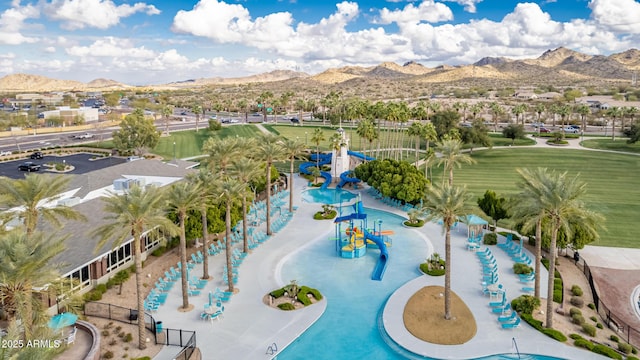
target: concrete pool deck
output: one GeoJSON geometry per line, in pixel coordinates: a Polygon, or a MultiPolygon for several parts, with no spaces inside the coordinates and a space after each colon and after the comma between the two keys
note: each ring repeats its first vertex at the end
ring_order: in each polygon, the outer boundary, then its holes
{"type": "MultiPolygon", "coordinates": [[[[181,304],[180,287],[174,286],[165,304],[153,315],[156,320],[162,321],[165,328],[192,330],[197,331],[197,343],[203,358],[238,359],[271,359],[297,338],[324,313],[329,298],[302,310],[285,312],[271,308],[263,303],[263,295],[286,284],[289,279],[282,279],[280,267],[296,250],[327,237],[333,232],[333,222],[312,220],[312,214],[321,209],[319,204],[302,203],[300,194],[306,187],[306,181],[296,177],[294,203],[298,208],[289,224],[252,252],[240,266],[237,286],[239,290],[225,306],[224,319],[212,322],[200,320],[200,314],[208,300],[207,293],[218,287],[222,289],[226,287],[221,281],[224,262],[224,254],[209,257],[210,273],[213,277],[200,296],[189,298],[195,309],[185,313],[177,311],[181,304]]],[[[571,359],[604,359],[598,355],[556,342],[525,324],[514,330],[503,330],[488,305],[489,298],[481,293],[481,267],[474,253],[466,250],[466,227],[452,231],[452,255],[455,260],[452,272],[452,289],[462,298],[472,311],[478,324],[478,334],[466,344],[457,346],[445,346],[426,343],[411,336],[404,327],[402,313],[408,298],[421,288],[428,285],[442,285],[444,279],[420,276],[402,286],[389,298],[383,314],[383,321],[388,334],[402,346],[414,353],[441,359],[469,359],[494,354],[510,353],[514,350],[512,337],[516,339],[520,353],[540,354],[571,359]]],[[[504,251],[494,246],[493,253],[499,265],[500,281],[504,284],[509,300],[519,295],[523,286],[511,270],[512,261],[504,251]]],[[[428,224],[419,230],[430,239],[435,252],[445,254],[440,225],[428,224]]],[[[365,207],[380,209],[404,216],[404,212],[381,203],[360,189],[365,207]]],[[[180,349],[176,347],[165,347],[154,359],[173,359],[180,349]]],[[[194,270],[201,273],[201,264],[194,270]]]]}

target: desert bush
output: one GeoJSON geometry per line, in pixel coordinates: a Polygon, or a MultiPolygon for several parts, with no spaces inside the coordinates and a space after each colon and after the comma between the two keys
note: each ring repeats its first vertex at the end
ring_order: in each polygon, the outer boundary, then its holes
{"type": "Polygon", "coordinates": [[[610,340],[615,342],[619,342],[619,338],[615,335],[611,335],[610,338],[610,340]]]}
{"type": "Polygon", "coordinates": [[[483,243],[486,245],[496,245],[497,243],[497,235],[494,233],[488,233],[484,235],[483,243]]]}
{"type": "Polygon", "coordinates": [[[605,345],[600,344],[596,344],[591,350],[592,352],[606,356],[613,359],[622,360],[623,358],[622,356],[613,349],[605,345]]]}
{"type": "Polygon", "coordinates": [[[603,325],[601,323],[597,323],[596,326],[598,329],[603,329],[603,325]]]}
{"type": "Polygon", "coordinates": [[[581,339],[577,339],[574,341],[574,345],[577,347],[585,348],[586,349],[592,351],[594,344],[590,341],[583,338],[579,338],[581,339]]]}
{"type": "Polygon", "coordinates": [[[598,320],[596,316],[591,316],[590,318],[593,322],[597,322],[598,320]]]}
{"type": "Polygon", "coordinates": [[[105,330],[107,329],[101,331],[101,336],[106,337],[108,337],[110,334],[109,330],[105,330]]]}
{"type": "Polygon", "coordinates": [[[596,329],[593,325],[587,324],[586,323],[582,325],[582,330],[588,335],[592,337],[594,337],[596,334],[596,329]]]}
{"type": "Polygon", "coordinates": [[[540,299],[534,297],[530,295],[523,295],[511,301],[511,307],[516,311],[523,314],[532,314],[534,310],[540,306],[540,299]]]}
{"type": "Polygon", "coordinates": [[[117,342],[116,339],[112,339],[108,344],[111,346],[115,346],[117,342]]]}
{"type": "Polygon", "coordinates": [[[595,304],[591,303],[589,303],[588,306],[590,309],[595,310],[596,308],[595,304]]]}
{"type": "Polygon", "coordinates": [[[579,314],[574,314],[571,318],[573,323],[579,325],[583,325],[585,322],[585,320],[583,316],[579,314]]]}
{"type": "Polygon", "coordinates": [[[105,352],[102,356],[103,359],[112,359],[114,357],[114,353],[112,351],[109,351],[105,352]]]}
{"type": "Polygon", "coordinates": [[[532,268],[527,265],[523,263],[515,263],[513,266],[513,270],[515,274],[530,274],[533,270],[532,268]]]}
{"type": "Polygon", "coordinates": [[[580,309],[573,307],[569,309],[569,315],[572,316],[575,314],[583,315],[582,314],[582,313],[580,309]]]}
{"type": "Polygon", "coordinates": [[[126,342],[131,342],[133,339],[133,337],[131,333],[127,333],[123,338],[123,341],[126,342]]]}
{"type": "Polygon", "coordinates": [[[295,306],[293,304],[286,302],[288,303],[283,303],[278,305],[278,309],[279,308],[282,310],[295,310],[295,306]]]}
{"type": "Polygon", "coordinates": [[[571,291],[574,296],[581,296],[583,295],[583,291],[578,285],[574,285],[571,287],[571,291]]]}
{"type": "Polygon", "coordinates": [[[575,306],[579,308],[582,308],[584,304],[584,302],[582,298],[577,297],[573,296],[575,297],[571,297],[570,302],[573,306],[575,306]]]}
{"type": "Polygon", "coordinates": [[[618,350],[626,354],[630,354],[632,350],[632,346],[630,344],[623,342],[618,342],[618,350]]]}

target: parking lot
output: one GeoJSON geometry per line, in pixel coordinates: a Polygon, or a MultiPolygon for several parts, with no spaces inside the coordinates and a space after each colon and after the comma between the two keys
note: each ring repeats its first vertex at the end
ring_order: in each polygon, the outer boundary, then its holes
{"type": "Polygon", "coordinates": [[[89,160],[95,155],[86,153],[79,154],[68,155],[62,156],[46,155],[41,159],[26,159],[4,162],[0,162],[0,176],[4,176],[15,179],[21,178],[29,172],[19,170],[18,166],[24,162],[29,161],[41,165],[41,170],[37,173],[50,173],[44,165],[44,164],[53,162],[58,163],[65,163],[75,167],[73,170],[64,174],[82,174],[118,164],[124,163],[127,159],[115,157],[105,158],[93,161],[89,160]]]}

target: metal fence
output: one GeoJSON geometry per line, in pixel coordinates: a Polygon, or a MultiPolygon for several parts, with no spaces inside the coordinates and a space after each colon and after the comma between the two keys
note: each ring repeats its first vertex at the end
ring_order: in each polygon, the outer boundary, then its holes
{"type": "Polygon", "coordinates": [[[593,295],[596,310],[607,326],[611,329],[619,333],[619,337],[635,347],[640,347],[640,331],[634,328],[613,312],[601,301],[595,287],[593,276],[591,270],[585,261],[582,269],[589,283],[590,288],[593,295]]]}
{"type": "MultiPolygon", "coordinates": [[[[183,348],[175,359],[179,359],[187,360],[195,350],[196,346],[196,332],[187,330],[177,329],[162,329],[162,322],[155,320],[149,313],[144,313],[145,328],[152,332],[156,344],[175,346],[179,346],[183,348]]],[[[137,310],[100,302],[86,302],[84,308],[84,315],[98,317],[130,324],[137,324],[138,314],[137,310]]]]}

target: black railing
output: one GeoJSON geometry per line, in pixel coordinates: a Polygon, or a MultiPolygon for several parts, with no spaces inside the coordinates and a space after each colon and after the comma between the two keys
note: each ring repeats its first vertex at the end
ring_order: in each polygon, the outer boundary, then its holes
{"type": "MultiPolygon", "coordinates": [[[[155,344],[175,346],[179,346],[183,348],[175,358],[187,360],[195,350],[196,346],[196,332],[187,330],[177,329],[162,329],[162,322],[155,320],[150,314],[144,313],[145,328],[150,331],[154,336],[155,344]]],[[[133,309],[123,307],[106,303],[94,302],[86,302],[84,308],[84,315],[98,317],[130,324],[137,324],[138,318],[138,311],[133,309]]]]}
{"type": "Polygon", "coordinates": [[[599,315],[604,321],[607,326],[621,335],[619,337],[635,347],[640,347],[640,331],[634,328],[626,322],[619,316],[613,312],[601,300],[596,290],[591,270],[585,261],[582,269],[589,283],[594,299],[594,304],[599,315]]]}

